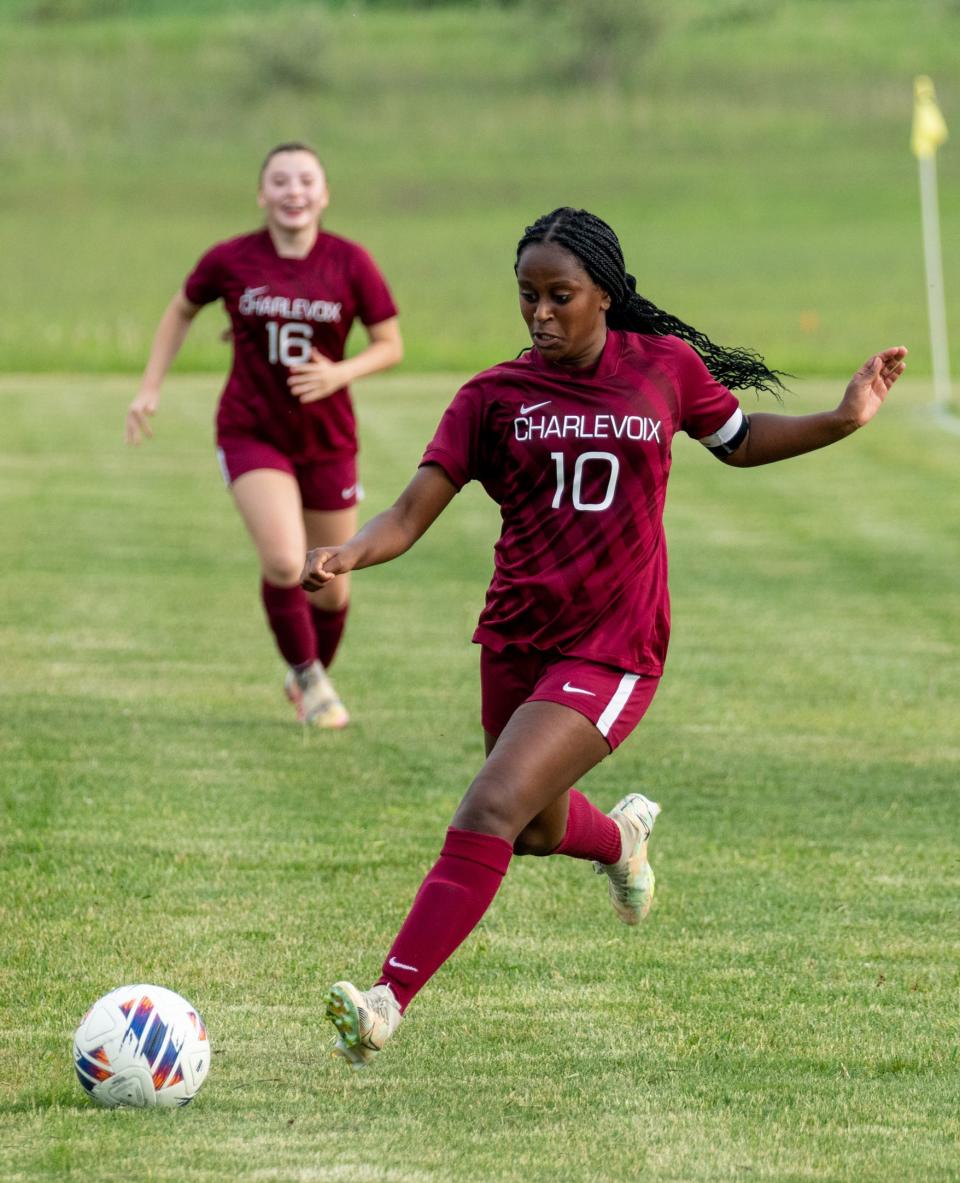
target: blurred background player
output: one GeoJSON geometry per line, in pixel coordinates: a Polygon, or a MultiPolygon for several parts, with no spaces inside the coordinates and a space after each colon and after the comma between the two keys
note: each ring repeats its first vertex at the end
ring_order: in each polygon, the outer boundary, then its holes
{"type": "Polygon", "coordinates": [[[439,858],[424,881],[372,988],[362,993],[349,981],[336,982],[326,996],[327,1014],[338,1032],[336,1051],[357,1068],[367,1065],[391,1036],[411,999],[475,927],[491,902],[514,854],[561,855],[591,860],[606,879],[613,907],[622,921],[635,925],[648,913],[655,887],[646,846],[660,806],[639,793],[628,794],[607,816],[571,786],[622,742],[642,718],[656,691],[668,645],[669,609],[662,517],[673,435],[685,431],[730,466],[747,467],[778,461],[835,443],[871,420],[904,367],[905,348],[890,348],[869,359],[852,377],[836,410],[803,416],[745,415],[730,388],[776,389],[778,378],[754,352],[722,348],[638,295],[611,227],[587,212],[561,207],[529,227],[518,246],[516,262],[520,307],[534,346],[522,356],[482,372],[459,391],[443,418],[414,478],[393,506],[370,521],[347,543],[311,551],[303,571],[306,588],[322,588],[351,570],[389,561],[414,544],[468,480],[477,479],[501,508],[503,527],[495,552],[495,570],[474,639],[481,644],[482,709],[487,758],[455,813],[439,858]]]}
{"type": "Polygon", "coordinates": [[[299,582],[305,548],[346,539],[356,531],[358,501],[362,495],[357,469],[357,431],[348,383],[399,363],[403,350],[396,309],[388,285],[370,256],[359,245],[319,229],[329,198],[325,170],[313,149],[302,143],[284,143],[271,150],[260,169],[258,201],[267,223],[261,230],[222,242],[204,254],[161,318],[138,393],[126,413],[126,441],[135,445],[151,433],[148,420],[157,410],[161,385],[201,306],[222,298],[231,323],[233,362],[215,417],[218,453],[225,480],[252,539],[260,561],[262,602],[280,652],[289,667],[284,688],[303,722],[329,728],[344,727],[349,717],[327,674],[342,637],[349,604],[349,582],[340,581],[306,595],[299,582]],[[365,326],[369,344],[352,358],[344,358],[347,337],[356,318],[365,326]]]}

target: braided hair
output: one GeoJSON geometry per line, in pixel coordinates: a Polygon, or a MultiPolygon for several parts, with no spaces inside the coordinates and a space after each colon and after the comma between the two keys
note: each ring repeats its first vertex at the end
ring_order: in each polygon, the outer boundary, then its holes
{"type": "Polygon", "coordinates": [[[608,294],[612,302],[606,316],[609,328],[659,336],[674,335],[688,342],[702,358],[713,377],[729,389],[751,388],[772,393],[779,399],[781,389],[780,372],[769,369],[759,354],[743,348],[724,348],[713,343],[706,335],[661,309],[636,292],[636,279],[626,271],[624,257],[617,235],[607,223],[585,210],[561,207],[540,218],[526,229],[518,244],[515,269],[524,250],[532,244],[554,242],[576,255],[593,281],[608,294]]]}

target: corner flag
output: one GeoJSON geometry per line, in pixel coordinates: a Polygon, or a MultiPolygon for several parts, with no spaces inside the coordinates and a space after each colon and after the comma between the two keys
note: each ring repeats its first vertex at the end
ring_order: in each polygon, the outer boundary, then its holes
{"type": "Polygon", "coordinates": [[[933,83],[928,76],[918,76],[914,83],[914,109],[911,139],[911,150],[920,159],[934,156],[938,148],[948,137],[947,126],[936,101],[933,83]]]}
{"type": "Polygon", "coordinates": [[[917,76],[914,83],[914,106],[911,147],[918,160],[921,195],[922,222],[933,375],[934,404],[941,413],[947,410],[951,397],[947,326],[943,281],[937,191],[936,152],[948,137],[946,123],[937,104],[931,79],[926,76],[917,76]]]}

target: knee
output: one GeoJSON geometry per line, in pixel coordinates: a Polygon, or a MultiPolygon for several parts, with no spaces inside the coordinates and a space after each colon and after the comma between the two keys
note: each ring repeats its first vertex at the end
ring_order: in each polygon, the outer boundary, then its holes
{"type": "Polygon", "coordinates": [[[319,591],[308,594],[308,599],[313,606],[322,612],[335,613],[340,612],[347,608],[349,603],[349,584],[346,579],[337,578],[319,591]]]}
{"type": "Polygon", "coordinates": [[[261,557],[261,573],[266,582],[278,587],[292,587],[299,584],[300,578],[303,568],[304,556],[276,554],[261,557]]]}
{"type": "Polygon", "coordinates": [[[517,819],[508,790],[504,787],[498,792],[495,786],[476,780],[471,786],[455,814],[452,823],[455,827],[503,837],[512,844],[524,821],[517,819]]]}

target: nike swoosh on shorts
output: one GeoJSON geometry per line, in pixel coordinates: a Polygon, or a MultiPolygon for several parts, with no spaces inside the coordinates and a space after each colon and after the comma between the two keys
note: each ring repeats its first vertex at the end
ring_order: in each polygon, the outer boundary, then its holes
{"type": "Polygon", "coordinates": [[[565,682],[562,688],[564,692],[574,694],[581,694],[596,697],[595,692],[573,686],[569,682],[565,682]]]}

